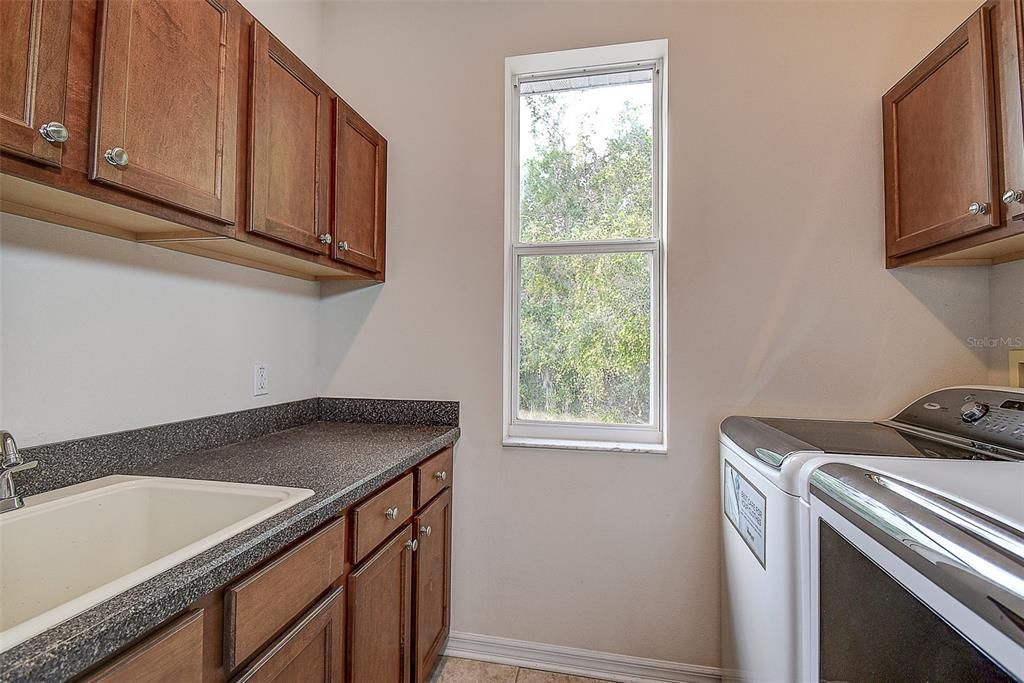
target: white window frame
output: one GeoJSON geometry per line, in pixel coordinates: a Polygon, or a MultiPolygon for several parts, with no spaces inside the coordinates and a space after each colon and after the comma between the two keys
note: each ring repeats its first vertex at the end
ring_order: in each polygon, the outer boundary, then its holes
{"type": "Polygon", "coordinates": [[[666,405],[664,354],[665,343],[664,320],[665,161],[667,97],[667,39],[506,58],[505,81],[505,199],[503,418],[503,446],[659,453],[666,453],[665,415],[666,405]],[[553,77],[633,70],[647,67],[653,69],[653,238],[574,242],[519,243],[520,176],[519,171],[519,82],[553,77]],[[519,327],[520,267],[522,256],[596,254],[604,253],[649,253],[651,257],[652,297],[651,372],[651,425],[613,425],[592,423],[525,420],[518,417],[519,391],[519,327]]]}

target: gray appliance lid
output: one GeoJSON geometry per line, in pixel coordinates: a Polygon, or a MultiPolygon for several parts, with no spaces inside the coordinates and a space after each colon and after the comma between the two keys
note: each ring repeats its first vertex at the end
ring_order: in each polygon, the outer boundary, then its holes
{"type": "Polygon", "coordinates": [[[800,452],[919,458],[1002,460],[1024,460],[1024,394],[1019,390],[984,387],[942,389],[921,397],[891,420],[880,422],[730,416],[721,425],[722,432],[744,451],[777,468],[792,454],[800,452]]]}
{"type": "Polygon", "coordinates": [[[900,457],[970,459],[993,459],[990,455],[981,454],[900,431],[892,427],[872,422],[862,422],[806,419],[745,417],[733,416],[722,422],[722,432],[744,451],[775,467],[779,467],[786,457],[798,452],[900,457]]]}

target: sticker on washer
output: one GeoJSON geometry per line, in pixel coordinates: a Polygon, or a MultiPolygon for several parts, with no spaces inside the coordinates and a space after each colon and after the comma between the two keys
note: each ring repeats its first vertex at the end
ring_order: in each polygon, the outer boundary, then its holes
{"type": "Polygon", "coordinates": [[[765,566],[765,531],[766,499],[764,495],[726,461],[724,465],[724,484],[723,499],[724,513],[763,567],[765,566]]]}

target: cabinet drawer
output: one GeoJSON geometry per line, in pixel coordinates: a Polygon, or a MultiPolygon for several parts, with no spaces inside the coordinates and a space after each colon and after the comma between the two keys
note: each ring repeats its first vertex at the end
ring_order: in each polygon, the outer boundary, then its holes
{"type": "Polygon", "coordinates": [[[343,573],[345,553],[345,519],[337,520],[273,561],[225,590],[225,631],[224,654],[226,669],[231,671],[254,654],[330,587],[343,573]]]}
{"type": "Polygon", "coordinates": [[[162,681],[174,681],[182,683],[199,683],[203,676],[204,611],[198,610],[185,615],[148,638],[93,674],[84,679],[91,683],[154,683],[162,681]]]}
{"type": "Polygon", "coordinates": [[[354,540],[354,563],[357,563],[395,531],[405,524],[413,512],[413,475],[409,473],[355,508],[353,514],[354,540]]]}
{"type": "Polygon", "coordinates": [[[420,508],[447,486],[452,485],[453,463],[453,447],[448,447],[417,466],[415,470],[417,484],[416,489],[416,507],[420,508]]]}
{"type": "Polygon", "coordinates": [[[231,683],[268,683],[282,681],[320,681],[324,683],[342,683],[344,672],[344,611],[343,588],[337,587],[312,608],[238,676],[231,683]]]}

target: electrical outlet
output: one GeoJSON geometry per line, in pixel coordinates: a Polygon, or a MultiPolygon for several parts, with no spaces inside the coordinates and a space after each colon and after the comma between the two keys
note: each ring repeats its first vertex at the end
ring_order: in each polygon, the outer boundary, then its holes
{"type": "Polygon", "coordinates": [[[267,395],[269,393],[268,372],[268,368],[267,363],[259,362],[254,365],[253,386],[253,396],[267,395]]]}

